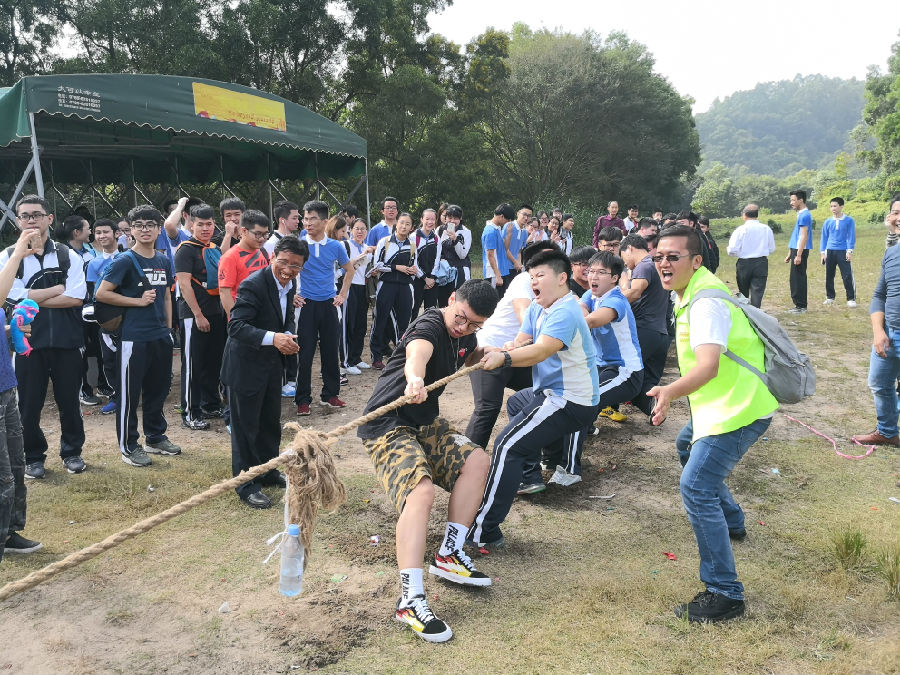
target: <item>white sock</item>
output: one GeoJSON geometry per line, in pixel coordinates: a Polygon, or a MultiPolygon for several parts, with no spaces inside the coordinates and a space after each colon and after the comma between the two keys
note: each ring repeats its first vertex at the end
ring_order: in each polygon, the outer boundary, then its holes
{"type": "Polygon", "coordinates": [[[423,568],[406,568],[400,570],[401,589],[402,595],[401,605],[407,605],[409,600],[416,596],[425,596],[423,581],[423,568]]]}
{"type": "Polygon", "coordinates": [[[439,555],[445,556],[462,549],[469,528],[459,523],[448,522],[446,526],[444,539],[439,551],[439,555]]]}

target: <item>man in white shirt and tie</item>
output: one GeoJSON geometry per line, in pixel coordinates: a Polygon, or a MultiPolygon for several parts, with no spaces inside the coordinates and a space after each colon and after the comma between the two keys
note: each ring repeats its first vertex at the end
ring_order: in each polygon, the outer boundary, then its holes
{"type": "Polygon", "coordinates": [[[758,221],[759,207],[755,204],[748,204],[742,211],[743,224],[732,233],[727,248],[728,255],[738,258],[736,265],[736,275],[739,292],[750,300],[750,304],[760,308],[766,286],[768,273],[768,256],[776,250],[773,232],[769,226],[758,221]]]}

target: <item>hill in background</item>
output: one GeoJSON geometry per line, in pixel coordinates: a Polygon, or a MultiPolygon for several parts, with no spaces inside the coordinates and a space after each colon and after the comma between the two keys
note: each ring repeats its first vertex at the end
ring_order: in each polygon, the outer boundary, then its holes
{"type": "Polygon", "coordinates": [[[798,75],[794,79],[759,84],[751,90],[737,92],[721,100],[714,101],[708,112],[696,115],[696,124],[700,139],[703,162],[700,168],[701,173],[714,162],[720,162],[728,168],[744,167],[752,173],[785,176],[801,170],[821,167],[831,162],[836,154],[847,146],[850,132],[862,119],[865,83],[854,78],[849,80],[813,75],[803,77],[798,75]]]}

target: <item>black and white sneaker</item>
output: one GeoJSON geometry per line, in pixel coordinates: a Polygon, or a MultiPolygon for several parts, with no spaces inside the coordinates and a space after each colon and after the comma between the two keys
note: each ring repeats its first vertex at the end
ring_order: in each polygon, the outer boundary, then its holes
{"type": "Polygon", "coordinates": [[[182,420],[183,426],[189,429],[194,430],[206,430],[210,428],[210,424],[208,421],[200,419],[194,419],[188,416],[184,416],[182,420]]]}
{"type": "Polygon", "coordinates": [[[35,541],[26,539],[17,532],[11,532],[8,537],[5,544],[5,552],[17,554],[27,554],[35,552],[42,548],[42,543],[35,541]]]}
{"type": "Polygon", "coordinates": [[[412,598],[404,605],[402,596],[398,601],[395,613],[395,620],[408,625],[420,637],[426,641],[436,643],[447,642],[452,636],[452,631],[446,623],[436,617],[430,609],[425,597],[420,594],[412,598]]]}
{"type": "Polygon", "coordinates": [[[459,584],[470,586],[490,586],[492,582],[491,578],[476,569],[470,557],[464,551],[460,550],[445,556],[435,553],[434,562],[429,568],[429,573],[459,584]]]}
{"type": "Polygon", "coordinates": [[[745,609],[745,602],[741,600],[735,600],[718,593],[711,592],[707,590],[697,594],[691,602],[677,606],[674,611],[675,615],[680,618],[687,615],[688,621],[702,623],[723,621],[743,616],[745,609]]]}

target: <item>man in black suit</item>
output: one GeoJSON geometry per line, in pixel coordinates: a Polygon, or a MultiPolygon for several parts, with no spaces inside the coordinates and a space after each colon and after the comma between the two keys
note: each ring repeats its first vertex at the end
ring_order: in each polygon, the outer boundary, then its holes
{"type": "MultiPolygon", "coordinates": [[[[241,284],[239,294],[231,312],[221,374],[221,382],[229,388],[231,409],[231,431],[233,475],[274,458],[279,452],[281,436],[281,387],[285,357],[299,352],[295,332],[293,303],[297,287],[296,278],[309,256],[308,244],[293,236],[281,239],[275,247],[270,267],[254,272],[241,284]]],[[[274,470],[235,489],[241,500],[253,508],[265,509],[271,507],[271,499],[260,490],[263,485],[285,486],[285,478],[279,471],[274,470]]]]}

